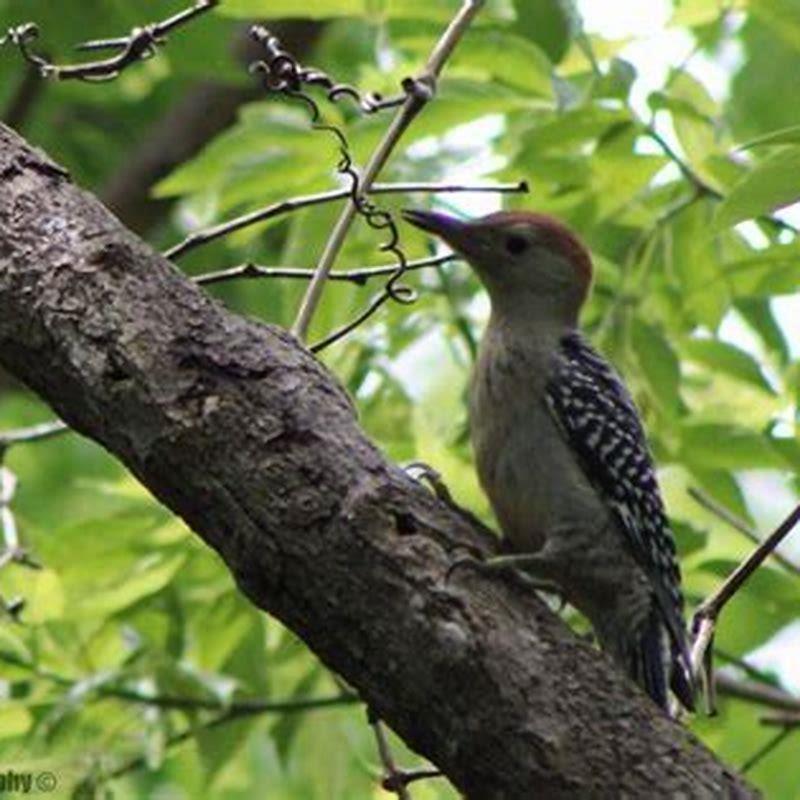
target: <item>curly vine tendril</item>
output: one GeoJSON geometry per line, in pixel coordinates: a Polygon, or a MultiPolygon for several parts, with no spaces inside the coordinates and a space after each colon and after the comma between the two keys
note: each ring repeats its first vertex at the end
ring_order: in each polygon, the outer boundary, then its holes
{"type": "Polygon", "coordinates": [[[388,300],[408,305],[416,301],[418,293],[411,287],[400,282],[407,269],[407,259],[400,246],[399,232],[391,214],[371,201],[361,192],[360,177],[354,165],[348,140],[340,127],[321,121],[322,115],[317,102],[303,90],[304,85],[325,88],[328,100],[335,102],[344,97],[355,102],[360,112],[368,114],[403,103],[404,95],[387,100],[374,93],[362,94],[353,86],[336,82],[324,72],[303,66],[289,53],[283,49],[279,39],[262,26],[253,26],[250,35],[264,47],[266,58],[253,64],[251,71],[262,75],[266,89],[303,103],[309,111],[312,128],[335,136],[341,155],[336,170],[350,182],[350,198],[359,214],[372,229],[387,232],[387,240],[378,248],[383,252],[391,253],[397,261],[397,268],[391,275],[382,290],[358,317],[309,348],[316,353],[348,334],[370,317],[388,300]]]}

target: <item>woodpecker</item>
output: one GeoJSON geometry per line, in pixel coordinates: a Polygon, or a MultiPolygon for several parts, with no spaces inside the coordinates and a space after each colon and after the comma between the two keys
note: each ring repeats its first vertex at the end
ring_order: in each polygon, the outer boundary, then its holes
{"type": "Polygon", "coordinates": [[[469,386],[470,433],[480,482],[488,497],[511,555],[494,561],[523,569],[538,585],[556,591],[590,620],[602,649],[662,708],[667,709],[669,688],[686,708],[693,708],[693,690],[676,551],[642,424],[630,395],[614,368],[590,346],[578,329],[578,317],[591,285],[591,256],[573,233],[550,216],[523,211],[499,212],[469,222],[429,211],[407,210],[402,215],[410,223],[441,238],[470,264],[489,294],[491,311],[469,386]]]}

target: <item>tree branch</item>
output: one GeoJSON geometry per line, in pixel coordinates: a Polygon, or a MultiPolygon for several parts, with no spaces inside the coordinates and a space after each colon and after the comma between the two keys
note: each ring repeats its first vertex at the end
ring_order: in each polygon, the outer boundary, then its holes
{"type": "MultiPolygon", "coordinates": [[[[358,696],[344,690],[334,695],[319,697],[308,697],[277,700],[265,700],[257,698],[244,698],[228,702],[196,697],[145,693],[124,687],[100,684],[88,690],[99,698],[120,700],[141,705],[151,706],[165,710],[194,711],[225,711],[240,715],[265,713],[292,713],[360,703],[358,696]]],[[[92,678],[73,679],[51,671],[38,668],[35,664],[10,653],[0,652],[0,661],[28,670],[31,674],[72,691],[81,686],[91,686],[92,678]]]]}
{"type": "MultiPolygon", "coordinates": [[[[462,6],[435,46],[422,73],[418,78],[407,81],[404,87],[407,93],[406,100],[399,109],[382,139],[368,161],[359,180],[359,191],[363,196],[367,193],[404,133],[435,93],[436,83],[445,63],[465,33],[475,16],[484,4],[485,0],[463,0],[462,6]]],[[[293,331],[298,338],[305,340],[315,310],[320,301],[324,285],[342,247],[358,210],[356,202],[352,199],[346,205],[335,225],[326,245],[317,268],[316,274],[309,285],[300,307],[293,331]]]]}
{"type": "Polygon", "coordinates": [[[768,715],[761,719],[761,724],[768,726],[777,726],[791,728],[800,727],[800,711],[796,710],[792,712],[785,712],[781,714],[768,715]]]}
{"type": "MultiPolygon", "coordinates": [[[[241,86],[205,80],[192,84],[144,134],[119,169],[107,179],[100,193],[101,199],[133,230],[141,234],[168,218],[172,200],[152,197],[150,190],[157,181],[198,152],[212,139],[235,122],[238,110],[244,103],[260,99],[262,91],[250,83],[241,86]]],[[[314,46],[323,27],[319,22],[298,20],[276,23],[282,37],[296,50],[305,53],[314,46]]],[[[257,56],[257,51],[243,27],[232,37],[231,49],[244,72],[246,64],[257,56]]]]}
{"type": "Polygon", "coordinates": [[[0,125],[0,363],[48,401],[67,424],[104,445],[220,555],[246,596],[284,622],[332,669],[354,686],[365,702],[413,748],[435,763],[466,796],[483,800],[530,797],[533,790],[542,797],[753,797],[757,794],[676,723],[668,719],[604,656],[572,633],[522,581],[502,580],[466,571],[446,582],[455,553],[491,554],[495,543],[384,458],[359,429],[351,402],[334,378],[287,332],[232,315],[125,228],[90,195],[73,187],[57,166],[0,125]]]}
{"type": "Polygon", "coordinates": [[[726,579],[715,593],[696,609],[692,623],[694,638],[691,654],[692,667],[695,674],[702,674],[706,685],[709,712],[713,712],[714,708],[713,689],[712,648],[717,620],[725,606],[749,578],[795,527],[800,521],[800,505],[798,505],[776,529],[753,550],[726,579]]]}
{"type": "MultiPolygon", "coordinates": [[[[277,202],[206,229],[194,232],[165,252],[165,257],[176,260],[196,248],[240,230],[270,219],[311,206],[323,204],[351,197],[351,188],[341,188],[319,193],[297,197],[277,202]]],[[[527,192],[528,188],[524,180],[513,184],[478,185],[443,183],[407,183],[375,184],[368,190],[368,194],[386,194],[418,192],[489,192],[506,193],[527,192]]]]}
{"type": "MultiPolygon", "coordinates": [[[[270,267],[249,263],[226,269],[195,276],[191,279],[199,285],[211,285],[239,279],[293,279],[310,280],[316,272],[312,269],[285,267],[270,267]]],[[[384,265],[359,268],[329,273],[328,279],[332,281],[348,282],[363,286],[373,278],[389,276],[396,272],[397,264],[384,265]]],[[[440,266],[456,261],[459,257],[452,253],[407,262],[405,272],[440,266]]]]}
{"type": "Polygon", "coordinates": [[[78,49],[89,51],[116,50],[116,54],[107,58],[78,64],[58,65],[31,51],[30,46],[38,36],[38,28],[32,23],[10,29],[0,44],[8,41],[16,45],[27,63],[37,69],[42,77],[64,80],[100,81],[113,80],[128,67],[153,56],[159,46],[165,44],[167,34],[188,23],[213,8],[220,0],[197,0],[193,5],[164,20],[134,28],[128,36],[87,42],[78,45],[78,49]]]}
{"type": "MultiPolygon", "coordinates": [[[[695,487],[689,487],[688,494],[701,506],[741,533],[756,545],[760,545],[762,540],[757,532],[742,519],[705,492],[695,487]]],[[[800,576],[800,565],[785,556],[775,548],[768,554],[786,569],[796,575],[800,576]]]]}
{"type": "MultiPolygon", "coordinates": [[[[211,730],[234,721],[270,712],[276,709],[249,705],[234,704],[215,716],[199,724],[194,722],[181,731],[173,734],[164,743],[165,749],[169,749],[195,737],[202,730],[211,730]]],[[[281,713],[303,713],[343,705],[342,695],[325,698],[314,698],[291,700],[271,704],[281,713]]],[[[119,778],[148,766],[148,757],[144,755],[133,758],[91,780],[100,784],[119,778]]],[[[346,702],[353,702],[348,698],[346,702]]]]}
{"type": "Polygon", "coordinates": [[[772,708],[791,711],[796,714],[800,713],[800,697],[790,694],[784,690],[768,684],[752,680],[740,680],[720,672],[717,676],[717,688],[725,695],[749,701],[772,708]]]}
{"type": "Polygon", "coordinates": [[[23,72],[16,89],[9,100],[7,105],[2,114],[3,121],[11,127],[19,130],[23,128],[38,100],[42,95],[45,85],[36,69],[30,65],[23,72]]]}
{"type": "Polygon", "coordinates": [[[35,442],[54,437],[68,430],[67,426],[59,420],[54,420],[25,428],[4,432],[0,432],[0,461],[6,450],[15,445],[25,443],[35,442]]]}

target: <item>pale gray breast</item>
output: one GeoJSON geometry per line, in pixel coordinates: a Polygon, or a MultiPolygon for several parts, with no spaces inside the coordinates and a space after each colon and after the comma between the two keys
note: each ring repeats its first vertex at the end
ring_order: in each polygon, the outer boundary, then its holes
{"type": "Polygon", "coordinates": [[[544,400],[544,386],[548,378],[549,358],[548,353],[534,353],[527,348],[523,351],[490,337],[502,335],[489,329],[484,339],[471,383],[470,394],[471,435],[480,482],[490,501],[503,532],[517,550],[534,551],[541,547],[548,532],[556,528],[595,526],[606,517],[606,509],[564,440],[544,400]]]}

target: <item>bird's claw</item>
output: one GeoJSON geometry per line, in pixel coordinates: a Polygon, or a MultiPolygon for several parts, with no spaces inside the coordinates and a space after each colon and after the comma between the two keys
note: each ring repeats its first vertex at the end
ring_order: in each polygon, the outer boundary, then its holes
{"type": "Polygon", "coordinates": [[[406,473],[415,480],[420,481],[425,481],[429,485],[436,497],[452,507],[456,506],[452,495],[443,480],[440,472],[424,462],[412,462],[404,468],[406,473]]]}
{"type": "Polygon", "coordinates": [[[444,583],[449,583],[453,575],[457,570],[465,568],[470,568],[482,574],[486,574],[492,571],[489,561],[483,560],[471,555],[460,555],[449,565],[444,577],[444,583]]]}
{"type": "Polygon", "coordinates": [[[535,554],[512,554],[496,556],[486,559],[481,559],[471,555],[463,555],[456,558],[449,566],[445,576],[445,582],[449,581],[453,573],[459,568],[468,567],[485,576],[502,574],[511,575],[522,580],[528,586],[536,590],[557,596],[561,600],[562,606],[566,603],[562,589],[553,579],[539,576],[527,570],[540,563],[539,555],[535,554]]]}

